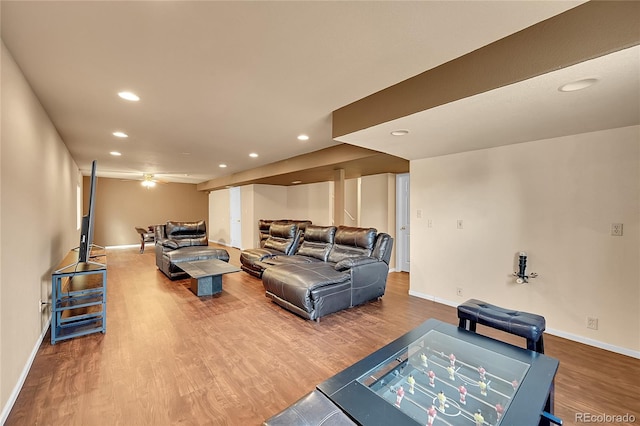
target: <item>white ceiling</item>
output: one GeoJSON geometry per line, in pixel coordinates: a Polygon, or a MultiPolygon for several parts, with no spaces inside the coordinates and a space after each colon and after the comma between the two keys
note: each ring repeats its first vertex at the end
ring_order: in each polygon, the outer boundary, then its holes
{"type": "MultiPolygon", "coordinates": [[[[317,1],[251,2],[123,1],[101,2],[45,1],[1,1],[1,37],[46,110],[81,170],[88,171],[92,159],[98,159],[100,176],[142,178],[143,173],[163,174],[165,180],[198,183],[331,146],[331,111],[581,4],[584,1],[317,1]],[[135,104],[120,100],[115,93],[130,89],[143,98],[135,104]],[[118,129],[131,135],[123,141],[110,134],[118,129]],[[304,132],[311,140],[300,143],[295,137],[304,132]],[[117,158],[108,154],[114,149],[124,154],[117,158]],[[259,153],[257,160],[248,157],[250,151],[259,153]],[[218,163],[228,163],[227,169],[219,169],[218,163]]],[[[371,135],[350,142],[410,159],[450,152],[443,144],[455,143],[455,151],[477,149],[482,140],[505,141],[513,137],[511,125],[526,138],[536,137],[537,130],[520,125],[535,115],[537,128],[561,127],[563,131],[581,132],[574,122],[571,131],[547,105],[550,100],[562,111],[582,108],[586,103],[575,97],[609,88],[609,80],[577,94],[551,94],[538,98],[540,86],[557,88],[558,80],[547,75],[522,83],[517,93],[505,88],[420,113],[393,124],[413,129],[407,140],[417,135],[437,142],[434,147],[416,145],[394,146],[371,135]],[[427,127],[431,133],[422,135],[413,121],[440,123],[427,127]],[[471,123],[461,128],[461,116],[471,123]]],[[[636,108],[627,111],[638,122],[637,50],[629,54],[635,61],[635,85],[627,89],[635,94],[636,108]]],[[[607,108],[619,108],[619,102],[633,102],[623,89],[607,108]]],[[[592,112],[580,119],[593,128],[592,112]]]]}

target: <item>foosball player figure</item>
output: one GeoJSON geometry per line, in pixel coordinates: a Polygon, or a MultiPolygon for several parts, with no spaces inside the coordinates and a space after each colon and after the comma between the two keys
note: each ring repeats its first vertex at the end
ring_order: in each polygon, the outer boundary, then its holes
{"type": "Polygon", "coordinates": [[[429,384],[431,387],[435,387],[435,379],[436,375],[435,374],[431,369],[427,374],[429,378],[429,384]]]}
{"type": "Polygon", "coordinates": [[[428,367],[427,358],[427,357],[423,351],[421,354],[420,352],[420,359],[421,363],[424,367],[428,367]]]}
{"type": "Polygon", "coordinates": [[[453,353],[449,355],[449,358],[451,367],[455,367],[456,358],[454,354],[453,353]]]}
{"type": "Polygon", "coordinates": [[[516,390],[519,384],[517,380],[513,380],[511,384],[512,384],[513,389],[516,390]]]}
{"type": "Polygon", "coordinates": [[[435,419],[437,415],[437,411],[434,405],[430,405],[432,406],[427,410],[428,417],[427,426],[432,426],[435,419]]]}
{"type": "Polygon", "coordinates": [[[443,412],[445,411],[445,407],[447,398],[442,390],[438,393],[437,397],[439,402],[439,410],[443,412]]]}
{"type": "Polygon", "coordinates": [[[401,402],[404,396],[404,390],[402,386],[401,386],[397,389],[396,394],[396,401],[395,405],[398,407],[400,407],[401,402]]]}
{"type": "Polygon", "coordinates": [[[482,415],[480,410],[479,410],[474,414],[473,418],[474,416],[475,425],[478,426],[482,426],[484,422],[484,418],[482,415]]]}
{"type": "Polygon", "coordinates": [[[452,366],[448,366],[446,369],[449,375],[449,379],[451,380],[455,380],[455,370],[452,366]]]}
{"type": "Polygon", "coordinates": [[[462,385],[458,388],[460,395],[460,403],[464,405],[466,405],[466,398],[467,390],[464,385],[462,385]]]}
{"type": "Polygon", "coordinates": [[[482,366],[478,368],[478,371],[480,376],[480,380],[485,381],[485,377],[486,371],[482,366]]]}
{"type": "Polygon", "coordinates": [[[410,374],[407,378],[406,380],[409,385],[409,390],[408,388],[409,393],[414,394],[414,389],[415,383],[416,381],[414,377],[410,374]]]}
{"type": "Polygon", "coordinates": [[[504,411],[504,407],[499,403],[497,403],[495,407],[496,412],[497,416],[497,420],[501,420],[500,419],[502,416],[504,411]]]}
{"type": "Polygon", "coordinates": [[[482,381],[478,381],[478,383],[481,395],[486,396],[487,396],[487,385],[484,381],[480,380],[482,381]]]}

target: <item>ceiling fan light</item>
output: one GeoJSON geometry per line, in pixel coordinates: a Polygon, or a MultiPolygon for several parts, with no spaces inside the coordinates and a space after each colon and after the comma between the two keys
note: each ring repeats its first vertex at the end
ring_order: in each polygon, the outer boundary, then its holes
{"type": "Polygon", "coordinates": [[[155,186],[156,184],[155,182],[151,180],[146,179],[141,182],[141,185],[147,188],[150,188],[155,186]]]}
{"type": "Polygon", "coordinates": [[[118,93],[118,96],[123,99],[130,101],[136,102],[140,100],[140,97],[135,94],[131,92],[125,91],[123,91],[118,93]]]}

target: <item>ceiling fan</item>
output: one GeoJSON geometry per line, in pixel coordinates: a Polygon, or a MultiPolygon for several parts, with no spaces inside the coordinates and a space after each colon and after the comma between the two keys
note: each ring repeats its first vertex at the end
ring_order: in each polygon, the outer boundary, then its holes
{"type": "Polygon", "coordinates": [[[163,181],[155,178],[153,174],[144,174],[143,177],[143,181],[142,179],[141,185],[148,189],[156,186],[157,183],[165,184],[166,182],[163,181]]]}

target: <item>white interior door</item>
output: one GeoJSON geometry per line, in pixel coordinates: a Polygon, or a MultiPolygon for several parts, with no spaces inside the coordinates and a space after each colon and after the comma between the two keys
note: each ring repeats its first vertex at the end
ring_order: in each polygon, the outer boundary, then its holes
{"type": "Polygon", "coordinates": [[[233,187],[229,189],[230,201],[230,246],[237,248],[242,249],[241,245],[242,241],[241,228],[241,196],[239,187],[233,187]]]}
{"type": "Polygon", "coordinates": [[[396,215],[397,219],[396,224],[397,228],[396,233],[396,269],[399,271],[410,272],[410,174],[401,174],[396,176],[396,215]]]}

